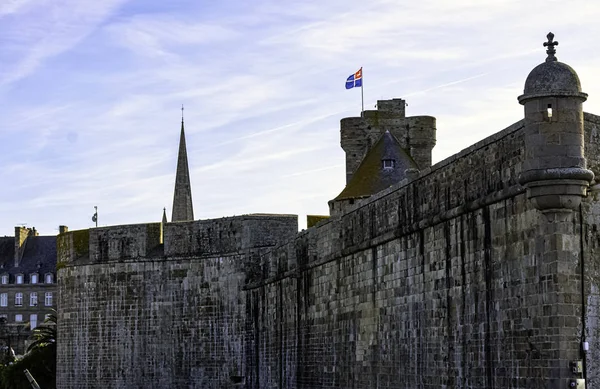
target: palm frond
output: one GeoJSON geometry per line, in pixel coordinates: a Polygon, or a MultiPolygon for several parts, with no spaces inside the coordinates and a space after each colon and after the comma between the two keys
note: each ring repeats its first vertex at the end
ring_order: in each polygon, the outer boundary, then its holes
{"type": "Polygon", "coordinates": [[[33,329],[32,334],[30,337],[33,341],[28,347],[27,350],[28,353],[32,351],[41,349],[47,347],[55,347],[56,337],[57,334],[56,329],[57,318],[55,309],[45,318],[44,323],[33,329]]]}

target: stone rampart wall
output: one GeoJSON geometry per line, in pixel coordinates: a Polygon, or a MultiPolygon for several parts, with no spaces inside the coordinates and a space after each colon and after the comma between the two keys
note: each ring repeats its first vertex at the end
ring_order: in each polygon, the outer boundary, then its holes
{"type": "MultiPolygon", "coordinates": [[[[566,377],[569,369],[560,355],[574,355],[583,334],[592,345],[586,359],[589,383],[600,383],[600,371],[596,357],[600,348],[600,252],[600,210],[592,192],[570,224],[558,224],[551,239],[544,235],[544,216],[532,207],[517,180],[523,163],[523,122],[519,122],[422,172],[415,181],[405,181],[355,205],[349,212],[295,235],[297,220],[290,216],[258,215],[188,222],[144,225],[111,227],[60,234],[58,241],[60,304],[59,308],[58,379],[60,388],[130,387],[275,388],[439,388],[448,387],[541,389],[548,386],[544,378],[549,369],[558,369],[566,377]],[[571,262],[543,262],[548,250],[569,251],[571,262]],[[581,297],[582,263],[585,267],[584,306],[581,297]]],[[[586,155],[590,169],[600,172],[600,118],[586,113],[586,155]]]]}
{"type": "MultiPolygon", "coordinates": [[[[561,247],[553,248],[543,232],[544,216],[532,207],[517,180],[522,167],[523,153],[522,121],[506,129],[423,172],[417,181],[404,182],[362,202],[344,216],[320,224],[263,257],[263,279],[247,287],[252,321],[246,346],[252,359],[247,375],[250,388],[413,388],[469,387],[478,388],[545,388],[544,374],[564,348],[575,347],[582,334],[582,317],[580,269],[577,264],[544,263],[542,253],[555,248],[580,252],[580,226],[591,223],[591,210],[599,208],[590,200],[585,203],[589,211],[576,215],[559,240],[561,247]],[[567,332],[569,337],[558,337],[567,332]]],[[[597,118],[586,113],[586,152],[590,168],[599,172],[597,118]]],[[[595,324],[588,323],[588,332],[594,334],[594,346],[600,346],[597,308],[600,277],[590,277],[586,286],[591,298],[587,312],[595,324]]],[[[588,380],[597,382],[600,371],[588,356],[588,380]]],[[[563,361],[554,368],[564,371],[569,368],[563,361]]],[[[596,267],[600,256],[590,253],[596,267]]]]}
{"type": "Polygon", "coordinates": [[[59,292],[58,388],[122,388],[143,387],[178,388],[231,387],[243,380],[246,360],[243,341],[246,330],[246,299],[241,291],[247,280],[247,274],[256,271],[260,255],[277,243],[292,238],[297,232],[297,217],[280,215],[249,215],[237,217],[190,222],[168,223],[164,226],[164,248],[160,243],[160,224],[109,227],[65,233],[58,237],[61,262],[59,292]],[[87,238],[89,243],[86,251],[83,243],[87,238]]]}

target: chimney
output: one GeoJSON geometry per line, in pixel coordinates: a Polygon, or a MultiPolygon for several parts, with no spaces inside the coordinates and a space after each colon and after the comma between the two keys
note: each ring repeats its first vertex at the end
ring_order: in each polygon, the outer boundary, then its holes
{"type": "Polygon", "coordinates": [[[59,228],[59,234],[64,234],[64,233],[68,232],[68,227],[65,225],[60,225],[59,228]]]}
{"type": "Polygon", "coordinates": [[[26,240],[30,233],[29,229],[25,227],[17,226],[19,227],[15,227],[15,242],[14,259],[15,267],[18,267],[23,256],[26,240]]]}

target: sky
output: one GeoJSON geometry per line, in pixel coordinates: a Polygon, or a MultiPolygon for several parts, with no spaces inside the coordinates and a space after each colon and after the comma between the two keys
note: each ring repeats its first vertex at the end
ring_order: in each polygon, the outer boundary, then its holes
{"type": "Polygon", "coordinates": [[[346,78],[363,66],[365,109],[373,109],[377,99],[405,98],[408,115],[429,115],[437,117],[437,144],[432,153],[436,163],[521,119],[524,111],[517,101],[529,70],[546,59],[543,43],[549,30],[556,34],[558,59],[576,69],[588,98],[583,110],[600,115],[600,52],[597,48],[600,31],[600,3],[584,0],[559,1],[459,0],[329,0],[222,0],[218,1],[164,0],[2,0],[0,8],[0,235],[12,235],[17,224],[35,228],[43,235],[56,235],[61,224],[72,230],[93,227],[94,206],[98,207],[99,226],[161,221],[164,206],[170,221],[181,117],[183,103],[195,218],[204,219],[253,213],[297,214],[303,229],[307,214],[328,214],[327,201],[339,195],[345,184],[344,154],[339,145],[339,119],[361,115],[361,90],[344,88],[346,78]]]}

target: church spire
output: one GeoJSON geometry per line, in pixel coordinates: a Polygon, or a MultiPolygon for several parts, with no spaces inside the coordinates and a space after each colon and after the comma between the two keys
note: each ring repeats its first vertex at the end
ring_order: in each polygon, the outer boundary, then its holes
{"type": "Polygon", "coordinates": [[[183,111],[183,105],[182,108],[182,117],[179,150],[176,174],[173,205],[172,216],[172,222],[181,221],[189,221],[194,220],[193,211],[191,187],[189,173],[188,163],[184,130],[183,111]]]}

